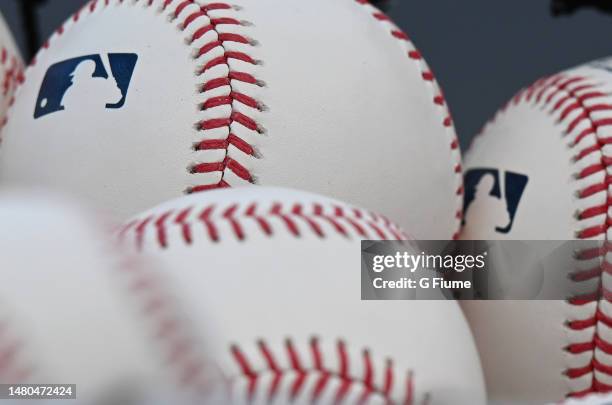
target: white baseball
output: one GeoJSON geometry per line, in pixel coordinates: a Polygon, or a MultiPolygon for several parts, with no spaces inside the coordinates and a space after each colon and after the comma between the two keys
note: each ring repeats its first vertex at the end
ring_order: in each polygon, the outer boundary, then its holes
{"type": "MultiPolygon", "coordinates": [[[[518,93],[477,136],[466,159],[466,224],[463,239],[575,240],[608,241],[612,235],[608,229],[610,221],[610,192],[609,183],[612,131],[612,61],[604,60],[587,64],[540,80],[518,93]]],[[[586,303],[570,299],[564,301],[515,302],[466,302],[464,306],[481,354],[491,399],[508,399],[539,403],[561,400],[565,396],[612,389],[612,321],[612,306],[608,300],[586,303]]],[[[577,274],[586,280],[575,283],[577,287],[589,282],[595,288],[599,282],[605,290],[610,288],[610,275],[599,271],[601,262],[610,260],[603,250],[592,255],[578,255],[577,274]]]]}
{"type": "MultiPolygon", "coordinates": [[[[581,398],[569,399],[565,401],[560,405],[612,405],[612,394],[594,394],[581,398]]],[[[558,403],[553,405],[560,404],[558,403]]]]}
{"type": "Polygon", "coordinates": [[[10,104],[12,104],[15,90],[20,81],[23,80],[23,61],[12,34],[3,16],[0,13],[0,124],[4,124],[7,110],[10,104]]]}
{"type": "Polygon", "coordinates": [[[105,237],[100,220],[72,201],[40,193],[5,193],[0,197],[0,260],[2,272],[0,287],[0,383],[76,384],[76,398],[82,403],[110,395],[116,398],[122,395],[150,389],[198,393],[215,381],[214,367],[206,358],[204,343],[192,329],[188,314],[183,312],[167,278],[151,262],[122,253],[105,237]]]}
{"type": "Polygon", "coordinates": [[[122,215],[132,215],[157,203],[187,193],[221,187],[255,184],[295,187],[332,196],[388,214],[419,238],[449,239],[458,230],[462,199],[459,146],[444,98],[431,72],[409,39],[381,13],[363,0],[236,0],[228,3],[197,0],[93,0],[63,25],[36,57],[20,90],[3,135],[0,170],[4,182],[45,184],[75,190],[122,215]]]}
{"type": "Polygon", "coordinates": [[[344,399],[346,403],[358,403],[359,397],[373,403],[422,403],[425,397],[435,404],[481,404],[485,402],[484,388],[478,356],[467,324],[456,302],[424,301],[360,301],[360,240],[365,239],[397,239],[403,232],[383,217],[329,198],[287,189],[261,187],[218,190],[184,197],[165,203],[138,216],[126,226],[122,234],[124,242],[151,255],[172,269],[180,289],[192,307],[216,308],[212,321],[222,338],[214,348],[222,369],[233,383],[235,398],[239,403],[247,402],[285,404],[292,398],[299,403],[334,403],[334,398],[344,399]]]}

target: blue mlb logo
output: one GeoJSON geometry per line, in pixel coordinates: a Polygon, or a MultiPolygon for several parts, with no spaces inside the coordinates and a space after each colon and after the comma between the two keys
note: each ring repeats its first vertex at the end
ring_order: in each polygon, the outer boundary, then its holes
{"type": "Polygon", "coordinates": [[[136,64],[138,56],[132,53],[111,53],[107,55],[93,54],[70,59],[51,65],[48,69],[43,80],[36,103],[34,114],[35,119],[64,110],[103,109],[121,109],[125,104],[129,87],[136,64]]]}
{"type": "Polygon", "coordinates": [[[488,168],[480,168],[467,171],[464,180],[465,189],[464,200],[464,219],[466,226],[470,224],[472,216],[480,216],[485,215],[492,221],[491,225],[497,233],[508,234],[512,229],[520,202],[528,182],[528,176],[510,171],[502,172],[498,169],[488,168]]]}

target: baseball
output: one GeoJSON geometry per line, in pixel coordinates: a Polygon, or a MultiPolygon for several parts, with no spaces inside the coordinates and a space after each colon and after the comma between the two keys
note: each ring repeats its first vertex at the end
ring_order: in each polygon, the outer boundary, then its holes
{"type": "Polygon", "coordinates": [[[612,404],[612,394],[592,394],[583,398],[569,399],[563,402],[562,405],[608,405],[612,404]]]}
{"type": "MultiPolygon", "coordinates": [[[[574,240],[594,240],[603,243],[612,235],[608,229],[610,211],[609,182],[612,130],[612,60],[600,60],[541,79],[517,94],[496,116],[475,139],[466,159],[465,239],[574,240]]],[[[546,402],[598,391],[612,390],[612,324],[609,320],[612,308],[608,300],[586,302],[569,296],[565,301],[541,301],[465,302],[463,306],[473,330],[482,359],[491,399],[505,399],[546,402]]],[[[591,283],[594,291],[600,284],[606,292],[610,284],[609,275],[600,271],[600,262],[609,263],[611,258],[605,249],[576,252],[575,284],[591,283]]]]}
{"type": "Polygon", "coordinates": [[[27,70],[3,132],[0,171],[3,183],[35,184],[73,190],[124,217],[185,193],[255,184],[293,187],[334,197],[385,213],[420,238],[440,239],[451,238],[459,228],[463,188],[458,143],[444,97],[430,69],[409,39],[387,17],[363,0],[310,1],[240,0],[212,3],[199,0],[93,1],[68,20],[48,41],[27,70]]]}
{"type": "Polygon", "coordinates": [[[64,391],[57,399],[77,398],[81,404],[110,395],[119,399],[122,392],[131,397],[139,390],[147,391],[153,388],[162,391],[199,394],[205,386],[215,382],[214,366],[208,361],[203,341],[192,329],[188,315],[173,292],[167,275],[157,269],[158,265],[143,258],[123,253],[106,237],[101,220],[76,203],[63,198],[39,192],[5,192],[0,196],[0,253],[2,265],[2,280],[0,287],[0,384],[74,384],[73,392],[64,391]]]}
{"type": "Polygon", "coordinates": [[[219,190],[182,197],[160,205],[136,216],[121,232],[121,238],[126,245],[151,256],[173,270],[178,288],[193,308],[216,308],[210,319],[220,338],[211,346],[221,369],[232,384],[233,399],[239,403],[365,403],[382,403],[483,404],[485,400],[484,385],[478,357],[470,331],[457,303],[453,301],[360,301],[360,240],[365,239],[403,239],[404,232],[384,217],[336,200],[304,192],[278,188],[258,187],[219,190]]]}
{"type": "Polygon", "coordinates": [[[23,61],[12,34],[3,16],[0,13],[0,124],[5,123],[6,113],[9,105],[13,103],[13,98],[16,87],[23,78],[23,61]]]}

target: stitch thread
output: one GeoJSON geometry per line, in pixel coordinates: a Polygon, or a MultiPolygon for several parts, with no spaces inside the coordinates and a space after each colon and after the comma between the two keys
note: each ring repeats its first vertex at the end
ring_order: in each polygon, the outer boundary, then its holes
{"type": "MultiPolygon", "coordinates": [[[[301,238],[308,235],[323,239],[335,235],[343,239],[406,239],[401,230],[385,217],[353,207],[323,202],[301,203],[272,202],[264,204],[253,201],[238,201],[225,204],[192,204],[186,207],[166,210],[158,214],[151,214],[132,221],[120,230],[120,238],[129,244],[133,243],[138,249],[143,249],[145,243],[164,249],[170,248],[172,243],[182,243],[188,246],[198,242],[196,238],[205,238],[204,242],[216,243],[222,240],[242,241],[254,234],[272,238],[280,234],[293,238],[301,238]],[[171,241],[169,235],[180,235],[171,241]]],[[[259,340],[257,347],[265,368],[258,370],[239,345],[234,344],[230,348],[231,356],[241,372],[234,384],[239,380],[247,381],[244,392],[239,390],[239,394],[245,394],[251,402],[263,389],[270,403],[278,396],[284,381],[291,381],[289,396],[294,399],[306,396],[314,402],[331,389],[332,381],[340,381],[334,394],[338,404],[355,388],[362,390],[359,403],[364,404],[374,397],[382,397],[385,403],[396,403],[391,399],[392,392],[397,392],[402,383],[403,399],[401,403],[414,404],[414,382],[412,372],[407,373],[405,382],[398,374],[392,362],[388,360],[383,364],[375,364],[369,350],[364,350],[360,359],[364,372],[360,377],[351,372],[356,357],[350,357],[343,341],[336,342],[336,359],[328,359],[320,347],[319,340],[314,337],[309,343],[309,352],[305,353],[290,339],[285,342],[284,352],[287,361],[280,361],[265,340],[259,340]],[[316,381],[313,388],[306,391],[306,380],[316,381]],[[339,366],[336,370],[330,370],[330,361],[339,366]],[[290,364],[286,368],[280,364],[290,364]]]]}
{"type": "MultiPolygon", "coordinates": [[[[540,79],[531,85],[520,91],[506,104],[498,112],[476,137],[484,136],[486,129],[510,108],[523,103],[541,107],[545,113],[553,116],[564,129],[564,137],[571,136],[568,143],[574,152],[571,163],[577,170],[574,176],[577,182],[591,177],[592,182],[576,191],[577,200],[583,200],[601,192],[607,191],[612,182],[611,177],[605,173],[612,160],[604,155],[603,147],[611,142],[611,138],[600,135],[600,128],[612,125],[612,118],[595,118],[594,113],[605,111],[612,111],[612,106],[605,101],[597,102],[597,98],[608,97],[608,93],[599,90],[600,85],[590,78],[571,74],[558,74],[540,79]],[[596,153],[601,155],[595,162],[588,162],[589,158],[596,153]]],[[[608,272],[611,267],[606,260],[606,253],[612,250],[606,234],[611,222],[609,212],[612,199],[609,194],[604,203],[596,203],[578,210],[575,215],[578,221],[593,220],[600,216],[606,218],[600,223],[588,224],[576,231],[576,239],[604,239],[601,248],[589,248],[577,253],[575,260],[583,262],[598,260],[602,262],[594,267],[580,270],[570,276],[574,282],[585,282],[596,278],[600,280],[597,291],[568,299],[567,303],[577,309],[587,309],[586,305],[596,304],[591,314],[584,319],[568,320],[564,327],[571,331],[586,331],[593,329],[591,341],[573,342],[562,349],[567,353],[576,356],[593,353],[592,359],[583,365],[567,368],[563,374],[571,381],[591,374],[591,382],[590,386],[575,390],[570,387],[567,397],[582,396],[593,392],[610,391],[611,387],[599,381],[596,371],[612,377],[612,367],[601,363],[595,356],[596,349],[612,355],[612,345],[599,335],[598,331],[601,325],[612,326],[610,319],[602,310],[600,300],[612,301],[601,284],[602,272],[608,272]]]]}
{"type": "MultiPolygon", "coordinates": [[[[226,129],[227,135],[225,139],[204,139],[192,146],[195,151],[216,150],[225,150],[225,157],[220,162],[205,162],[192,165],[188,171],[193,174],[198,174],[220,172],[220,177],[217,183],[211,184],[201,184],[189,187],[185,192],[190,193],[230,186],[223,178],[227,169],[246,182],[255,183],[255,179],[248,169],[228,155],[228,148],[233,145],[239,151],[254,158],[260,158],[253,146],[232,131],[232,126],[236,123],[253,132],[262,134],[264,130],[253,118],[234,110],[234,103],[238,103],[262,112],[265,108],[263,103],[248,95],[238,92],[232,85],[232,80],[260,86],[264,86],[262,82],[248,73],[233,70],[228,61],[234,59],[251,64],[260,63],[245,52],[228,51],[224,45],[228,42],[234,42],[252,46],[256,42],[239,33],[222,33],[217,30],[217,25],[226,24],[239,26],[243,24],[236,19],[227,17],[213,18],[209,15],[209,11],[215,10],[232,9],[231,5],[224,3],[214,3],[199,7],[201,9],[187,17],[185,27],[201,15],[210,19],[210,25],[196,30],[192,38],[192,42],[201,37],[207,32],[212,31],[216,32],[216,39],[200,47],[195,58],[205,55],[215,49],[221,49],[223,54],[207,62],[197,75],[203,75],[218,65],[224,65],[227,70],[227,76],[210,79],[201,85],[202,94],[227,85],[230,89],[229,94],[221,96],[213,96],[206,99],[200,106],[203,111],[223,106],[230,106],[231,112],[228,117],[208,119],[197,123],[197,128],[204,132],[213,130],[226,129]]],[[[193,4],[193,0],[186,0],[178,6],[174,14],[179,15],[187,5],[193,4]]]]}
{"type": "Polygon", "coordinates": [[[165,366],[173,370],[178,377],[178,383],[183,387],[189,388],[200,394],[206,394],[211,388],[206,373],[208,367],[204,358],[198,353],[196,340],[191,336],[189,326],[181,319],[174,305],[174,300],[167,293],[162,282],[153,273],[146,271],[144,266],[136,262],[132,258],[126,257],[120,261],[116,271],[125,278],[129,294],[136,298],[141,307],[141,314],[152,326],[154,337],[165,350],[165,366]]]}
{"type": "MultiPolygon", "coordinates": [[[[129,258],[125,258],[118,264],[118,271],[126,277],[129,282],[129,292],[137,298],[142,306],[142,315],[152,323],[156,332],[156,337],[167,352],[167,366],[174,370],[182,385],[193,389],[200,393],[206,393],[209,388],[209,382],[205,373],[207,365],[205,360],[197,351],[196,340],[188,333],[189,327],[182,321],[173,305],[173,301],[166,293],[162,284],[129,258]]],[[[91,0],[72,15],[72,17],[55,31],[54,36],[45,42],[38,54],[30,61],[30,67],[36,66],[40,53],[51,46],[53,40],[66,34],[66,22],[75,24],[84,20],[86,14],[98,12],[111,5],[111,0],[91,0]]],[[[166,245],[167,241],[163,226],[169,214],[164,218],[149,219],[159,232],[158,236],[161,243],[166,245]]],[[[147,7],[153,7],[154,0],[135,0],[131,1],[115,0],[113,4],[126,7],[143,4],[147,7]]],[[[229,8],[230,6],[223,3],[212,3],[201,8],[203,13],[216,9],[229,8]]],[[[174,10],[175,19],[193,1],[182,1],[174,10]]],[[[182,21],[183,29],[197,20],[198,15],[192,14],[182,21]]],[[[206,33],[208,26],[203,26],[193,34],[192,43],[206,33]]],[[[179,2],[176,0],[164,0],[160,12],[173,13],[166,11],[168,7],[179,2]]],[[[25,81],[25,73],[21,70],[15,70],[18,87],[25,81]]],[[[179,227],[189,212],[185,211],[173,218],[179,227]]],[[[184,240],[189,244],[191,240],[188,227],[182,227],[184,240]]],[[[3,65],[7,59],[5,49],[0,53],[0,61],[3,65]]],[[[240,38],[233,36],[226,36],[223,40],[234,41],[240,38]]],[[[143,232],[148,222],[139,223],[139,230],[143,232]]],[[[243,75],[239,79],[249,80],[249,76],[243,75]]],[[[217,23],[230,23],[219,19],[217,23]]],[[[240,55],[229,55],[228,57],[240,57],[240,55]]]]}
{"type": "MultiPolygon", "coordinates": [[[[250,238],[254,233],[271,239],[279,234],[294,238],[301,238],[308,235],[322,239],[335,235],[343,239],[407,239],[400,229],[385,217],[353,207],[321,202],[304,203],[294,202],[289,203],[275,202],[264,204],[253,201],[237,201],[224,204],[192,204],[186,207],[166,210],[158,214],[151,214],[132,221],[120,230],[120,239],[140,249],[152,245],[164,249],[170,248],[172,243],[190,246],[198,242],[196,238],[205,238],[203,242],[217,243],[224,239],[240,241],[250,238]],[[169,235],[179,235],[170,241],[169,235]]],[[[336,353],[339,366],[335,371],[330,370],[318,340],[313,338],[309,346],[309,354],[301,353],[292,340],[287,340],[285,348],[289,368],[285,369],[264,340],[258,341],[258,349],[267,368],[258,371],[238,345],[232,345],[230,349],[233,358],[240,371],[240,378],[248,382],[244,392],[251,401],[261,389],[266,389],[267,397],[271,402],[278,394],[283,381],[292,381],[290,396],[294,398],[309,394],[314,402],[328,390],[332,381],[337,379],[341,382],[335,396],[338,403],[358,384],[363,390],[360,403],[365,403],[374,396],[382,396],[386,403],[392,403],[391,394],[395,384],[403,384],[389,359],[383,366],[375,367],[369,350],[365,350],[361,360],[365,370],[363,376],[357,377],[351,373],[351,360],[343,342],[338,342],[336,353]],[[316,383],[311,391],[305,392],[306,378],[316,378],[316,383]],[[384,377],[381,385],[377,386],[373,381],[381,381],[374,374],[382,372],[384,377]],[[305,355],[313,361],[309,364],[305,355]]],[[[403,389],[405,398],[403,403],[414,404],[413,373],[408,373],[403,389]]]]}
{"type": "Polygon", "coordinates": [[[366,404],[371,399],[377,397],[382,398],[386,404],[400,404],[411,405],[415,403],[414,392],[414,380],[412,371],[406,374],[401,402],[397,402],[391,395],[394,385],[402,383],[398,377],[393,363],[389,358],[377,368],[368,348],[363,350],[361,358],[357,360],[363,369],[361,377],[351,371],[355,365],[351,363],[357,358],[350,356],[345,342],[341,339],[336,341],[333,359],[327,358],[321,348],[321,340],[317,337],[312,337],[305,351],[301,351],[291,338],[286,339],[282,350],[276,354],[264,339],[257,341],[257,352],[261,359],[255,363],[264,365],[259,370],[238,344],[231,345],[231,354],[240,371],[240,376],[234,381],[241,379],[247,380],[247,401],[252,402],[260,390],[259,385],[266,389],[267,402],[272,404],[278,395],[283,379],[292,378],[293,382],[290,387],[289,397],[294,401],[307,395],[312,403],[316,403],[330,386],[333,380],[340,381],[334,393],[334,403],[341,403],[353,388],[359,387],[361,392],[358,404],[366,404]],[[316,378],[315,388],[308,392],[303,392],[307,377],[316,378]],[[261,383],[267,375],[272,377],[270,384],[261,383]],[[377,373],[382,373],[382,380],[375,378],[377,373]],[[337,364],[337,368],[331,369],[329,364],[337,364]],[[285,357],[282,362],[276,355],[281,355],[285,357]],[[284,369],[280,364],[288,364],[284,369]],[[312,365],[307,367],[304,362],[312,365]]]}
{"type": "MultiPolygon", "coordinates": [[[[10,97],[7,104],[9,109],[14,103],[14,94],[19,85],[24,81],[24,68],[19,58],[8,51],[6,47],[2,46],[0,50],[0,67],[2,67],[3,75],[1,85],[2,93],[3,97],[10,97]]],[[[6,125],[7,121],[7,117],[5,113],[0,124],[0,129],[6,125]]],[[[2,139],[1,132],[0,134],[0,143],[2,139]]]]}
{"type": "Polygon", "coordinates": [[[464,191],[459,144],[454,128],[453,122],[444,96],[433,73],[423,58],[422,55],[415,47],[408,36],[392,23],[391,19],[382,12],[370,4],[368,0],[354,0],[358,4],[367,7],[374,18],[381,23],[390,25],[390,33],[393,38],[398,40],[408,48],[406,52],[407,56],[415,63],[421,74],[424,83],[431,87],[433,92],[432,103],[437,111],[443,116],[441,124],[444,128],[449,140],[449,147],[455,162],[452,170],[454,174],[456,183],[456,187],[455,191],[457,208],[455,212],[456,227],[455,232],[452,236],[453,239],[458,239],[461,224],[463,216],[463,195],[464,191]]]}
{"type": "MultiPolygon", "coordinates": [[[[227,150],[230,145],[234,146],[240,151],[246,155],[258,158],[253,146],[232,132],[231,127],[235,122],[252,131],[260,133],[264,130],[259,127],[257,122],[244,114],[235,112],[232,107],[232,112],[228,118],[206,120],[198,123],[199,128],[204,131],[227,127],[229,134],[225,140],[204,140],[194,146],[194,150],[226,149],[225,157],[222,161],[214,163],[207,162],[191,166],[189,170],[193,174],[217,172],[221,172],[221,178],[217,184],[202,184],[188,188],[188,193],[230,186],[224,179],[225,170],[229,170],[245,181],[255,184],[256,180],[251,172],[237,161],[228,157],[227,150]]],[[[422,72],[423,80],[433,86],[434,94],[432,101],[435,106],[442,109],[444,116],[442,123],[450,135],[450,148],[457,163],[453,168],[457,185],[456,192],[458,208],[455,213],[456,231],[452,238],[457,238],[462,215],[462,199],[463,191],[459,150],[459,144],[453,129],[452,120],[446,107],[446,102],[432,72],[425,63],[419,51],[415,49],[410,49],[407,53],[409,58],[415,61],[422,72]]],[[[262,85],[259,81],[248,73],[232,71],[226,60],[235,58],[254,65],[258,62],[251,57],[243,53],[230,52],[223,48],[223,55],[208,62],[201,73],[220,64],[227,64],[228,76],[212,79],[202,85],[203,93],[224,86],[231,86],[231,80],[237,80],[247,83],[262,85]]],[[[232,88],[228,96],[212,97],[205,100],[202,105],[204,109],[227,105],[231,107],[234,102],[238,102],[251,108],[261,110],[262,103],[247,95],[238,93],[232,88]]],[[[211,20],[212,26],[204,30],[215,30],[218,36],[217,40],[206,45],[199,51],[200,55],[220,46],[226,41],[239,42],[245,44],[251,44],[250,40],[243,35],[233,34],[229,35],[220,33],[216,30],[216,25],[221,22],[235,24],[240,23],[233,19],[211,20]]],[[[414,48],[408,36],[395,27],[389,32],[395,39],[409,43],[410,48],[414,48]]],[[[372,7],[372,16],[379,21],[390,23],[390,18],[372,7]]],[[[219,3],[219,8],[231,8],[226,3],[219,3]]],[[[358,4],[365,5],[370,3],[366,1],[356,0],[358,4]]],[[[206,9],[197,13],[208,14],[206,9]]]]}
{"type": "Polygon", "coordinates": [[[170,210],[158,215],[153,215],[133,221],[123,227],[120,233],[122,240],[132,234],[134,245],[140,249],[144,246],[145,235],[150,229],[154,229],[155,241],[160,248],[165,249],[169,246],[168,236],[171,227],[178,227],[184,243],[189,245],[193,243],[193,228],[203,226],[209,241],[219,242],[221,237],[218,227],[229,226],[231,231],[229,235],[237,240],[245,240],[249,222],[254,222],[262,234],[270,237],[277,233],[285,232],[289,236],[297,238],[309,233],[319,238],[327,238],[331,232],[347,239],[357,238],[362,239],[406,240],[407,236],[399,228],[384,217],[371,213],[365,214],[357,208],[347,208],[333,205],[325,206],[320,203],[305,204],[295,203],[288,205],[278,202],[272,204],[268,207],[260,207],[257,202],[243,202],[235,203],[226,208],[220,208],[216,205],[192,206],[178,211],[170,210]],[[272,218],[279,219],[283,226],[273,226],[272,218]]]}
{"type": "MultiPolygon", "coordinates": [[[[235,124],[255,133],[265,133],[265,129],[255,120],[234,108],[235,102],[260,112],[268,110],[263,102],[238,91],[231,82],[240,82],[261,87],[266,85],[263,81],[246,72],[235,71],[228,62],[233,59],[252,64],[261,63],[246,53],[227,50],[225,44],[234,42],[245,45],[255,46],[258,42],[240,33],[225,33],[218,30],[219,25],[230,25],[241,26],[246,24],[232,17],[213,18],[209,12],[219,10],[240,10],[225,2],[217,2],[201,5],[194,0],[161,0],[161,10],[169,14],[175,19],[183,18],[180,27],[183,31],[203,20],[201,26],[196,27],[188,40],[188,45],[195,48],[194,60],[209,54],[214,50],[221,50],[222,55],[211,59],[195,73],[202,76],[217,66],[224,66],[228,72],[222,76],[210,78],[200,85],[200,92],[207,97],[211,91],[227,86],[229,90],[226,95],[215,94],[205,98],[199,106],[204,112],[226,106],[230,107],[231,111],[229,115],[223,118],[211,118],[196,123],[196,128],[204,133],[202,140],[188,146],[194,151],[225,150],[224,157],[217,162],[201,162],[188,165],[186,170],[193,175],[220,173],[217,181],[189,186],[185,189],[185,193],[191,193],[229,187],[224,177],[226,172],[230,171],[245,182],[256,183],[257,179],[250,170],[236,160],[229,157],[228,151],[231,146],[245,155],[257,159],[261,157],[254,146],[236,134],[232,129],[235,124]],[[196,48],[195,43],[210,32],[214,32],[216,38],[196,48]],[[221,139],[216,131],[208,136],[206,132],[224,130],[227,134],[221,139]],[[173,4],[173,9],[168,11],[173,4]]],[[[366,6],[372,17],[382,24],[388,24],[391,37],[401,42],[406,48],[406,55],[413,60],[421,73],[424,81],[433,90],[432,103],[443,116],[441,123],[449,137],[449,145],[454,161],[453,171],[456,181],[456,196],[457,208],[455,212],[456,231],[452,238],[457,238],[462,216],[463,192],[459,146],[445,99],[433,74],[419,52],[406,34],[393,25],[388,17],[364,0],[355,0],[356,4],[366,6]]],[[[111,0],[93,0],[73,14],[71,21],[77,23],[85,12],[92,13],[98,9],[101,2],[103,6],[110,6],[111,0]]],[[[65,34],[65,24],[54,33],[58,37],[65,34]]],[[[43,45],[41,51],[49,47],[52,38],[43,45]]],[[[30,66],[36,66],[38,54],[31,61],[30,66]]],[[[145,4],[151,7],[156,1],[149,0],[145,4]]],[[[138,4],[144,0],[134,0],[129,4],[138,4]]],[[[118,4],[126,4],[121,0],[114,0],[118,4]]],[[[24,82],[21,74],[19,83],[24,82]]]]}
{"type": "Polygon", "coordinates": [[[9,335],[9,322],[5,320],[0,322],[0,381],[7,383],[21,383],[28,380],[33,373],[33,368],[23,359],[23,355],[25,344],[21,339],[9,335]]]}

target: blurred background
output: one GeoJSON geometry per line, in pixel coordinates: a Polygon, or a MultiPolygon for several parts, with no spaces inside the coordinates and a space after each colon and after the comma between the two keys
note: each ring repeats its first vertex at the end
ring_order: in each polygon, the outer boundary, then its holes
{"type": "MultiPolygon", "coordinates": [[[[466,149],[471,138],[505,101],[519,89],[540,77],[594,59],[612,55],[612,48],[607,38],[612,32],[612,2],[601,0],[524,0],[502,1],[480,0],[442,0],[430,1],[384,0],[378,2],[402,29],[406,31],[429,62],[444,90],[454,117],[462,147],[466,149]]],[[[18,44],[28,60],[38,47],[67,17],[84,4],[87,0],[0,0],[0,9],[15,34],[18,44]]]]}

